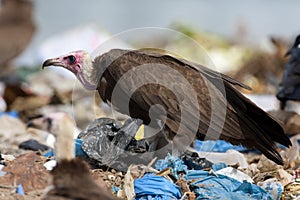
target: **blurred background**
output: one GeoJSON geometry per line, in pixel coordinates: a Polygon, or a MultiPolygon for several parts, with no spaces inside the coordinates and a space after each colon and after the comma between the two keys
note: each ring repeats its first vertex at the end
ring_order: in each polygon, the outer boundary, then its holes
{"type": "Polygon", "coordinates": [[[225,39],[232,40],[251,45],[257,48],[268,45],[267,42],[270,36],[282,37],[287,39],[291,39],[299,33],[299,26],[297,26],[297,20],[299,17],[299,12],[300,2],[295,0],[287,2],[276,0],[275,1],[267,0],[262,1],[256,0],[247,3],[236,0],[225,1],[209,0],[191,0],[187,1],[173,0],[160,1],[158,0],[147,1],[133,0],[129,1],[115,0],[108,1],[98,0],[89,0],[85,1],[75,0],[54,0],[50,1],[33,1],[34,5],[34,18],[37,28],[36,33],[31,44],[24,55],[19,60],[19,64],[26,64],[32,61],[38,61],[35,57],[38,53],[39,46],[49,37],[76,27],[91,23],[95,23],[98,28],[111,34],[115,34],[129,29],[152,26],[157,27],[176,28],[176,24],[181,24],[196,31],[203,31],[215,34],[225,39]]]}
{"type": "MultiPolygon", "coordinates": [[[[0,49],[1,81],[4,85],[0,90],[6,104],[3,110],[14,110],[21,111],[25,110],[23,99],[16,103],[16,99],[23,95],[41,95],[51,97],[52,100],[39,101],[38,107],[53,101],[53,95],[59,103],[71,102],[69,93],[73,88],[74,76],[65,70],[59,71],[58,75],[52,75],[49,71],[41,73],[41,64],[47,58],[60,55],[73,50],[84,49],[91,52],[101,44],[112,36],[133,29],[147,27],[167,28],[177,31],[194,40],[203,47],[214,64],[216,70],[231,76],[252,87],[252,91],[242,91],[265,110],[273,109],[278,107],[278,102],[275,96],[282,77],[283,70],[287,59],[284,55],[291,46],[300,31],[298,24],[300,2],[295,0],[287,2],[276,0],[255,0],[246,3],[238,0],[221,1],[213,0],[191,0],[187,1],[173,0],[161,1],[157,0],[147,1],[133,0],[129,1],[115,0],[108,1],[100,0],[56,0],[48,1],[26,0],[1,0],[0,15],[0,49]],[[62,80],[71,82],[69,83],[61,84],[62,80]]],[[[185,57],[203,64],[201,56],[197,50],[180,38],[172,40],[165,37],[154,36],[143,38],[148,43],[163,48],[171,47],[185,57]]],[[[131,40],[118,40],[114,47],[125,48],[139,48],[137,43],[132,36],[131,40]]]]}

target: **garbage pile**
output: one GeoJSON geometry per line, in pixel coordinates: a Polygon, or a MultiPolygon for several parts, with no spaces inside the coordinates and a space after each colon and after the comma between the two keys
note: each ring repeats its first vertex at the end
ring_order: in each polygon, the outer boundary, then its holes
{"type": "MultiPolygon", "coordinates": [[[[255,151],[250,151],[240,146],[234,146],[223,141],[195,141],[195,151],[188,151],[179,157],[172,156],[168,154],[163,159],[159,159],[143,156],[148,150],[152,143],[144,139],[136,140],[135,135],[142,125],[141,121],[136,119],[127,119],[124,123],[108,118],[98,118],[88,125],[86,129],[80,132],[75,140],[76,156],[86,160],[90,165],[92,175],[95,181],[116,197],[123,199],[254,199],[293,199],[299,197],[300,193],[299,146],[299,135],[295,135],[292,139],[294,149],[282,149],[281,154],[286,159],[285,166],[277,165],[255,151]],[[289,157],[293,153],[298,156],[289,157]]],[[[40,199],[44,193],[44,189],[48,186],[51,179],[50,170],[56,165],[54,158],[53,148],[45,142],[48,137],[44,137],[45,141],[41,143],[32,139],[19,144],[20,156],[5,153],[1,153],[0,189],[3,199],[8,198],[8,193],[13,199],[22,196],[26,199],[40,199]],[[32,149],[30,151],[23,149],[32,149]]],[[[5,113],[0,119],[4,121],[14,123],[19,120],[16,113],[5,113]]],[[[24,123],[22,128],[26,131],[24,123]]]]}
{"type": "Polygon", "coordinates": [[[188,151],[179,157],[173,157],[165,151],[165,156],[158,159],[154,154],[146,154],[151,148],[152,142],[138,138],[136,133],[142,130],[142,121],[137,119],[125,119],[121,117],[117,120],[107,117],[101,117],[89,122],[83,118],[92,119],[91,112],[94,117],[103,114],[109,117],[109,113],[102,113],[98,110],[87,110],[89,104],[97,99],[92,95],[82,95],[80,86],[70,80],[64,80],[64,90],[53,79],[63,78],[56,74],[50,74],[44,75],[44,80],[35,85],[37,79],[43,78],[43,71],[37,76],[30,76],[29,84],[18,87],[23,95],[15,94],[16,90],[10,90],[11,85],[6,88],[4,99],[9,99],[7,94],[17,96],[14,101],[10,101],[5,105],[13,111],[7,112],[2,112],[0,118],[1,151],[0,176],[0,191],[3,199],[8,198],[41,199],[45,189],[51,181],[51,171],[56,164],[53,150],[55,139],[51,133],[36,129],[28,128],[26,124],[33,117],[58,111],[62,111],[72,114],[72,105],[76,112],[81,112],[82,116],[76,118],[78,129],[74,131],[76,155],[89,163],[93,179],[113,195],[122,199],[201,199],[205,198],[250,199],[293,199],[299,196],[300,183],[299,152],[298,115],[294,113],[284,115],[282,110],[272,114],[282,116],[285,123],[285,130],[292,133],[290,137],[294,147],[288,149],[281,149],[281,154],[285,160],[285,166],[278,166],[255,150],[250,151],[241,146],[235,146],[223,141],[195,141],[194,145],[195,151],[188,151]],[[73,96],[69,91],[73,89],[73,96]]]}

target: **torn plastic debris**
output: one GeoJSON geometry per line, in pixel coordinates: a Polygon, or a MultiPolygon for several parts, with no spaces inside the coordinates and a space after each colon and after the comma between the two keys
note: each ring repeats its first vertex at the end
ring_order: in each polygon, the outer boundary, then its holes
{"type": "Polygon", "coordinates": [[[268,179],[262,182],[258,182],[257,184],[259,184],[257,185],[269,192],[272,196],[274,200],[279,200],[284,188],[282,184],[275,178],[272,178],[268,179]]]}
{"type": "Polygon", "coordinates": [[[227,167],[228,166],[224,163],[216,163],[212,165],[212,170],[214,171],[218,171],[223,169],[227,167]]]}
{"type": "Polygon", "coordinates": [[[206,171],[200,170],[187,170],[187,168],[184,164],[179,158],[168,155],[165,159],[158,160],[155,165],[155,168],[160,171],[170,166],[173,177],[178,177],[179,172],[185,172],[184,178],[188,181],[193,181],[190,185],[190,189],[197,195],[197,199],[246,199],[256,199],[271,200],[272,198],[271,194],[259,187],[246,181],[241,182],[237,180],[224,175],[214,173],[210,173],[206,171]]]}
{"type": "Polygon", "coordinates": [[[50,147],[46,145],[40,143],[36,140],[35,139],[32,139],[25,141],[19,144],[19,148],[22,149],[28,150],[39,151],[44,151],[49,149],[50,147]]]}
{"type": "MultiPolygon", "coordinates": [[[[94,120],[86,129],[79,134],[77,139],[75,139],[75,153],[76,157],[81,156],[96,160],[98,166],[104,165],[108,166],[122,170],[126,170],[130,164],[135,163],[145,163],[149,162],[153,158],[147,158],[143,157],[143,154],[138,155],[138,153],[142,153],[148,150],[150,144],[145,140],[135,140],[135,135],[142,123],[142,120],[136,119],[130,119],[126,120],[124,124],[119,123],[113,119],[107,118],[100,118],[94,120]]],[[[50,151],[43,155],[49,157],[54,156],[53,150],[50,151]]]]}
{"type": "Polygon", "coordinates": [[[54,170],[53,169],[57,164],[56,160],[50,160],[46,162],[45,161],[44,166],[45,168],[50,171],[50,170],[54,170]]]}
{"type": "Polygon", "coordinates": [[[227,142],[223,140],[218,140],[214,141],[210,140],[204,141],[196,140],[194,143],[194,147],[197,151],[212,152],[225,152],[230,149],[233,149],[237,151],[247,151],[247,149],[241,145],[233,145],[228,142],[227,142]]]}
{"type": "Polygon", "coordinates": [[[254,182],[251,177],[244,173],[239,170],[232,167],[228,167],[221,169],[217,170],[213,170],[218,174],[221,174],[235,179],[241,182],[243,182],[245,180],[248,182],[252,183],[254,182]]]}
{"type": "Polygon", "coordinates": [[[112,184],[111,188],[113,192],[113,193],[117,194],[120,189],[120,188],[117,187],[113,185],[112,184]]]}
{"type": "Polygon", "coordinates": [[[22,184],[18,184],[20,185],[17,185],[16,192],[17,194],[24,195],[25,194],[24,190],[22,186],[22,184]]]}
{"type": "Polygon", "coordinates": [[[135,135],[139,128],[142,124],[142,120],[136,119],[129,119],[122,125],[114,120],[109,118],[100,118],[95,120],[89,125],[85,131],[81,132],[78,136],[78,138],[82,139],[82,149],[89,157],[98,161],[100,165],[105,165],[123,170],[128,168],[129,164],[142,162],[144,158],[139,156],[133,152],[129,151],[131,144],[135,145],[140,148],[140,143],[146,147],[142,140],[137,141],[133,142],[135,135]],[[130,163],[127,161],[130,160],[130,163]],[[123,152],[128,151],[125,153],[123,152]]]}
{"type": "Polygon", "coordinates": [[[1,169],[3,169],[5,165],[0,164],[0,177],[4,176],[6,173],[6,172],[1,169]]]}
{"type": "Polygon", "coordinates": [[[7,115],[14,118],[18,118],[19,116],[18,112],[13,110],[12,111],[6,112],[0,112],[0,117],[4,115],[7,115]]]}
{"type": "Polygon", "coordinates": [[[136,196],[135,197],[136,200],[145,200],[149,199],[154,200],[167,200],[180,199],[181,195],[180,188],[165,178],[160,176],[158,176],[151,174],[147,174],[141,178],[135,179],[134,184],[134,188],[136,196]]]}
{"type": "Polygon", "coordinates": [[[220,163],[220,162],[224,163],[228,165],[234,165],[238,164],[241,168],[246,168],[248,167],[248,163],[247,160],[243,154],[238,151],[234,150],[235,149],[231,149],[224,153],[214,152],[197,152],[197,153],[200,158],[204,158],[213,163],[220,163]]]}
{"type": "Polygon", "coordinates": [[[198,170],[210,168],[212,167],[213,163],[204,158],[200,158],[196,152],[194,152],[186,151],[181,157],[181,159],[188,168],[190,171],[191,169],[198,170]]]}
{"type": "Polygon", "coordinates": [[[272,196],[267,192],[261,188],[257,186],[246,181],[241,182],[227,176],[219,174],[212,174],[206,171],[196,170],[191,170],[183,177],[188,181],[194,181],[191,186],[198,197],[197,199],[209,198],[220,199],[237,199],[235,200],[244,199],[255,199],[272,200],[272,196]]]}
{"type": "MultiPolygon", "coordinates": [[[[157,170],[161,171],[167,168],[171,168],[171,171],[176,178],[178,178],[177,174],[181,173],[182,172],[186,173],[188,170],[192,169],[199,168],[203,169],[202,166],[198,166],[198,164],[192,161],[187,162],[189,161],[188,160],[184,161],[177,157],[172,156],[169,152],[168,155],[164,158],[166,159],[161,159],[156,162],[155,167],[157,170]],[[187,163],[192,166],[192,168],[187,166],[185,163],[187,163]],[[192,163],[193,165],[190,164],[192,163]]],[[[215,163],[217,164],[212,164],[205,168],[211,168],[215,171],[220,170],[227,167],[228,166],[224,163],[215,163]]],[[[188,157],[182,156],[186,159],[188,159],[188,157]]],[[[189,154],[188,152],[187,155],[189,154]]]]}
{"type": "Polygon", "coordinates": [[[177,178],[178,178],[178,174],[182,172],[186,173],[188,170],[188,168],[180,158],[172,156],[168,153],[168,155],[163,159],[158,160],[155,164],[155,168],[160,171],[161,171],[167,168],[171,168],[171,173],[177,178]]]}

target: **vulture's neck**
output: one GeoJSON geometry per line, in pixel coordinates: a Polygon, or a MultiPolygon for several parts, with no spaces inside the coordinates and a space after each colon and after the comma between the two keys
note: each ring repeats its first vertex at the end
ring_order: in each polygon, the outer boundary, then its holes
{"type": "Polygon", "coordinates": [[[74,158],[75,156],[74,150],[75,152],[74,143],[74,130],[75,126],[74,122],[68,115],[64,114],[61,115],[63,115],[57,127],[57,130],[54,130],[56,138],[55,149],[55,156],[58,163],[62,160],[70,160],[74,158]]]}
{"type": "Polygon", "coordinates": [[[92,59],[91,59],[89,55],[84,61],[83,66],[84,66],[84,70],[82,71],[82,75],[83,77],[81,79],[82,85],[88,90],[96,90],[96,89],[98,85],[98,80],[96,68],[94,67],[92,59]]]}

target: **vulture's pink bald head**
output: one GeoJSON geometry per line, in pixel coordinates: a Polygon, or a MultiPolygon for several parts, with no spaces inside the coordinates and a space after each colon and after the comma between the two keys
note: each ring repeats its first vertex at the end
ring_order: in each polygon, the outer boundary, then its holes
{"type": "Polygon", "coordinates": [[[83,85],[86,89],[92,90],[96,89],[96,85],[92,84],[89,80],[89,78],[87,74],[88,69],[92,68],[92,60],[88,52],[87,52],[83,50],[77,50],[79,51],[74,51],[64,55],[55,58],[47,59],[43,64],[42,68],[49,66],[59,66],[69,70],[70,71],[75,74],[78,79],[83,85]]]}

